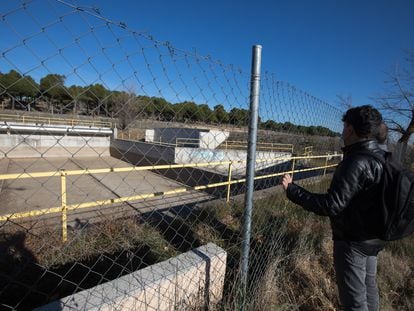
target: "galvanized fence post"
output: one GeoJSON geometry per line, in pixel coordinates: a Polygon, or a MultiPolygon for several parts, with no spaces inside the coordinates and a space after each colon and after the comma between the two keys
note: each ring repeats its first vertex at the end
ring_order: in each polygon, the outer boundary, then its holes
{"type": "Polygon", "coordinates": [[[65,242],[67,241],[67,196],[66,177],[66,173],[64,169],[60,169],[61,179],[61,198],[62,218],[62,241],[65,242]]]}
{"type": "Polygon", "coordinates": [[[252,51],[251,85],[250,94],[250,114],[248,136],[248,148],[246,168],[246,183],[245,206],[243,229],[242,259],[241,276],[241,284],[240,299],[241,307],[243,310],[245,306],[247,286],[249,259],[251,228],[252,209],[253,201],[254,181],[255,173],[256,151],[258,120],[258,112],[260,92],[260,78],[261,54],[262,46],[258,45],[254,45],[252,51]]]}
{"type": "Polygon", "coordinates": [[[325,160],[325,165],[323,175],[325,177],[327,171],[327,167],[328,163],[329,153],[327,153],[325,160]]]}
{"type": "Polygon", "coordinates": [[[231,181],[232,175],[231,177],[232,171],[232,163],[234,162],[230,161],[228,168],[228,179],[227,194],[226,201],[228,204],[230,200],[231,188],[231,181]]]}

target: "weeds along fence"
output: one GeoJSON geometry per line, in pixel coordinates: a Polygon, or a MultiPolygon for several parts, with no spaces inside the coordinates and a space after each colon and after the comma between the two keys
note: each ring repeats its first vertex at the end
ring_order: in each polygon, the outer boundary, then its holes
{"type": "MultiPolygon", "coordinates": [[[[161,288],[148,300],[130,296],[143,309],[155,308],[153,300],[159,299],[158,308],[199,308],[222,309],[239,307],[266,309],[269,296],[278,294],[269,290],[267,281],[276,275],[275,259],[289,242],[290,210],[279,183],[282,174],[291,173],[296,181],[307,186],[325,182],[341,158],[339,138],[341,111],[262,70],[260,81],[256,143],[250,150],[255,154],[253,183],[247,182],[249,132],[251,73],[195,52],[180,50],[168,42],[160,42],[148,34],[132,30],[127,24],[104,17],[97,8],[83,7],[68,1],[8,1],[0,3],[0,102],[2,110],[0,116],[0,303],[2,309],[29,310],[111,281],[175,257],[179,261],[180,255],[212,242],[227,252],[227,259],[220,262],[225,271],[223,289],[213,295],[181,296],[178,289],[201,288],[205,293],[213,287],[187,275],[174,285],[174,295],[161,288]],[[246,201],[245,193],[253,192],[251,226],[244,220],[246,201]]],[[[98,298],[89,301],[89,307],[99,308],[98,300],[108,299],[103,292],[97,292],[98,298]]],[[[114,309],[127,308],[115,299],[109,305],[114,309]]],[[[142,278],[137,281],[145,288],[148,279],[142,278]]],[[[69,307],[63,301],[58,308],[69,307]]]]}

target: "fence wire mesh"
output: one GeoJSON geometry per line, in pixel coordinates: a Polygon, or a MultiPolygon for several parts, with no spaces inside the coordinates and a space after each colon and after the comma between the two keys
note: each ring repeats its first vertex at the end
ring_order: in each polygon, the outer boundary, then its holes
{"type": "MultiPolygon", "coordinates": [[[[0,257],[0,305],[6,309],[30,310],[48,304],[56,309],[198,309],[231,309],[239,307],[240,258],[242,239],[249,110],[249,73],[206,56],[178,49],[168,42],[161,42],[146,33],[134,31],[124,23],[105,18],[97,8],[82,7],[71,1],[39,1],[2,1],[0,25],[0,100],[1,104],[0,145],[0,257]]],[[[293,293],[293,288],[284,288],[280,278],[296,278],[292,271],[299,266],[297,252],[312,257],[309,232],[318,231],[317,239],[327,239],[326,223],[304,215],[286,201],[279,183],[283,173],[292,173],[296,181],[316,191],[326,190],[332,170],[340,160],[340,143],[341,111],[262,70],[259,112],[251,240],[246,307],[258,310],[288,302],[293,305],[305,292],[293,293]]],[[[313,306],[323,305],[318,297],[313,306]]]]}

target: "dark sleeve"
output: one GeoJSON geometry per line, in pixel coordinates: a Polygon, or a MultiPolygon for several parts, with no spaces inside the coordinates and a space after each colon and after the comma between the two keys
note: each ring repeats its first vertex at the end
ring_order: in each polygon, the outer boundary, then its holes
{"type": "Polygon", "coordinates": [[[364,171],[366,171],[365,165],[357,159],[349,159],[349,160],[340,164],[336,170],[327,193],[323,194],[312,193],[295,184],[289,184],[287,191],[287,197],[293,202],[301,206],[307,210],[323,216],[334,216],[340,213],[343,209],[347,207],[354,196],[362,189],[365,182],[365,176],[364,171]]]}

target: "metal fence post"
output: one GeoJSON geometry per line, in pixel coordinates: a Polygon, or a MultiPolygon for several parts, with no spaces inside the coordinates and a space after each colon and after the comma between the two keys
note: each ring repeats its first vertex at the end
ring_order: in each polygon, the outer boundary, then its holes
{"type": "Polygon", "coordinates": [[[62,169],[61,171],[60,169],[61,177],[61,196],[62,216],[62,241],[65,242],[67,241],[67,200],[66,179],[66,173],[64,169],[62,169]]]}
{"type": "Polygon", "coordinates": [[[242,310],[245,306],[247,288],[248,270],[251,232],[251,224],[253,200],[254,180],[255,172],[256,150],[258,119],[258,112],[260,92],[260,78],[261,54],[262,46],[256,44],[252,49],[251,87],[250,92],[250,115],[248,135],[248,148],[246,168],[246,184],[245,205],[245,209],[243,227],[242,261],[241,274],[241,289],[240,294],[242,295],[240,301],[242,310]]]}
{"type": "Polygon", "coordinates": [[[232,162],[230,162],[228,168],[228,180],[227,195],[226,202],[229,203],[230,199],[231,183],[232,166],[232,162]]]}
{"type": "Polygon", "coordinates": [[[325,164],[323,176],[325,177],[327,169],[328,162],[329,152],[326,156],[325,160],[325,164]]]}

